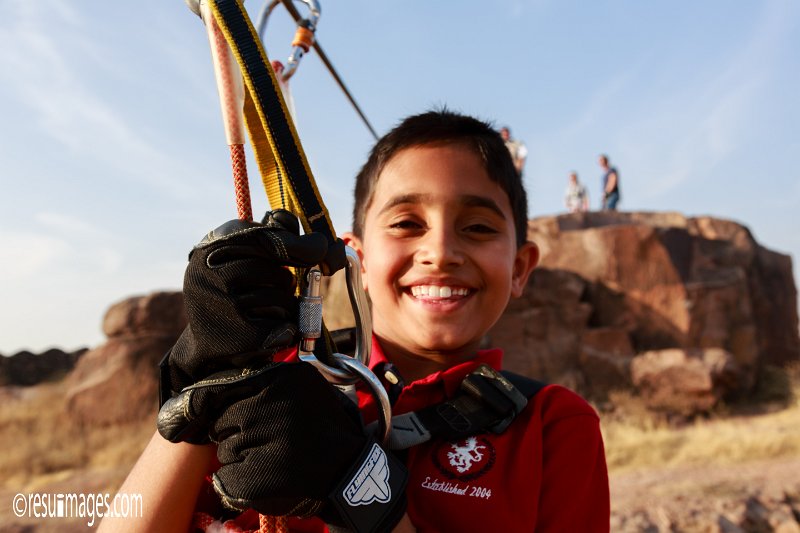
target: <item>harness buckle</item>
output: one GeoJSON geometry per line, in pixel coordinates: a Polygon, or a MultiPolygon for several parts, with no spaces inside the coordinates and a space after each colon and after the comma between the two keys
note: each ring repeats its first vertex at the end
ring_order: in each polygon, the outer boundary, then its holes
{"type": "Polygon", "coordinates": [[[481,364],[461,382],[461,389],[474,398],[481,401],[502,417],[486,428],[497,435],[504,432],[517,415],[527,406],[527,399],[504,375],[485,364],[481,364]]]}

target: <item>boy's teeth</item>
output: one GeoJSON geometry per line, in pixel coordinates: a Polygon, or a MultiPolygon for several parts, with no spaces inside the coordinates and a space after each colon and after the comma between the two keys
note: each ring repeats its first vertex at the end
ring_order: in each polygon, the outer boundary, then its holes
{"type": "Polygon", "coordinates": [[[453,287],[447,286],[425,285],[418,286],[413,286],[411,289],[412,295],[416,297],[443,298],[449,298],[453,296],[465,296],[468,291],[466,288],[453,287]]]}

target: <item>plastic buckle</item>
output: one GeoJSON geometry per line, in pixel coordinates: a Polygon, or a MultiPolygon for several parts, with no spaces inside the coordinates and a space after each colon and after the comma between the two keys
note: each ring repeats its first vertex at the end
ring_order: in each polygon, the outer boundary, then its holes
{"type": "Polygon", "coordinates": [[[499,434],[506,430],[517,415],[526,407],[528,400],[513,384],[500,373],[486,364],[482,364],[465,378],[460,387],[469,394],[484,403],[501,417],[498,421],[490,425],[487,429],[495,434],[499,434]]]}

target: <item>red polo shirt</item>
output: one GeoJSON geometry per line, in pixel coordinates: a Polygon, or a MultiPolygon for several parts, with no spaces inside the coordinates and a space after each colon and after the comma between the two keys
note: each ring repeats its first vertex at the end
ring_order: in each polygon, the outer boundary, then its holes
{"type": "MultiPolygon", "coordinates": [[[[454,443],[435,439],[409,449],[407,463],[409,478],[407,489],[408,515],[419,532],[460,532],[481,531],[526,532],[605,532],[609,530],[610,511],[608,478],[598,416],[592,407],[578,395],[558,385],[549,385],[538,392],[523,411],[502,435],[482,434],[454,443]]],[[[439,403],[454,395],[464,377],[484,362],[499,371],[502,357],[501,349],[481,350],[474,359],[409,384],[403,389],[393,407],[393,414],[401,414],[439,403]]],[[[325,531],[324,525],[318,520],[291,519],[291,531],[325,531]]],[[[358,396],[367,420],[374,412],[374,399],[366,392],[358,396]]],[[[387,361],[378,343],[374,341],[370,367],[374,369],[387,361]]]]}

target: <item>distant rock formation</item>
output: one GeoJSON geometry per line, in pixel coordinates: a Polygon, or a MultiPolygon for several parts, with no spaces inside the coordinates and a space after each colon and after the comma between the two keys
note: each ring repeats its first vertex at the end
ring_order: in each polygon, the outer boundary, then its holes
{"type": "Polygon", "coordinates": [[[66,352],[62,350],[53,348],[39,354],[34,354],[28,351],[21,351],[9,357],[0,355],[0,386],[12,385],[23,386],[31,386],[42,382],[60,379],[73,369],[79,359],[88,349],[84,348],[71,352],[66,352]]]}
{"type": "MultiPolygon", "coordinates": [[[[751,392],[762,364],[782,364],[800,359],[796,288],[793,279],[791,257],[762,248],[742,224],[708,217],[687,218],[677,213],[641,213],[593,212],[540,218],[530,221],[528,237],[539,245],[542,259],[521,299],[512,301],[505,315],[491,331],[491,343],[505,348],[508,369],[571,386],[597,399],[612,389],[631,386],[631,364],[643,356],[651,368],[659,366],[681,375],[695,375],[705,367],[705,390],[690,410],[703,410],[724,396],[751,392]],[[698,365],[698,357],[676,357],[673,350],[713,350],[719,360],[725,359],[723,374],[713,378],[712,366],[698,365]]],[[[648,398],[667,398],[669,391],[658,388],[670,380],[648,379],[634,383],[641,388],[646,381],[648,398]]]]}
{"type": "Polygon", "coordinates": [[[84,355],[68,379],[68,391],[66,397],[67,413],[73,421],[84,424],[101,425],[137,420],[147,416],[154,416],[157,410],[158,385],[157,372],[158,362],[173,344],[187,323],[181,292],[157,292],[146,296],[133,297],[114,304],[106,313],[103,323],[103,331],[108,337],[107,342],[91,350],[84,355]]]}

